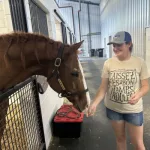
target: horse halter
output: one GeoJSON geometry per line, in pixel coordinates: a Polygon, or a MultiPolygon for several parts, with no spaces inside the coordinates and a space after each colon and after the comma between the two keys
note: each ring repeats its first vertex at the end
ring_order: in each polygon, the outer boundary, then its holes
{"type": "Polygon", "coordinates": [[[65,45],[63,44],[62,44],[59,49],[58,52],[58,54],[55,60],[54,67],[55,67],[52,72],[52,73],[47,79],[47,81],[54,77],[56,77],[61,88],[62,88],[62,92],[58,94],[58,97],[68,97],[66,98],[73,96],[80,95],[84,93],[88,92],[88,88],[82,91],[76,92],[71,92],[67,91],[61,79],[60,78],[59,68],[62,62],[62,57],[65,45]]]}

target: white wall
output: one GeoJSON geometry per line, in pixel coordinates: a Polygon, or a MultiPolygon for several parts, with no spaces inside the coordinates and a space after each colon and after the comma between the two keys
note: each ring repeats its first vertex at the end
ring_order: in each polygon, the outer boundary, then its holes
{"type": "Polygon", "coordinates": [[[12,23],[11,18],[9,6],[8,0],[0,0],[0,34],[7,33],[13,31],[12,23]]]}
{"type": "MultiPolygon", "coordinates": [[[[133,51],[134,55],[135,55],[145,58],[145,28],[150,25],[150,0],[101,0],[100,6],[101,32],[101,43],[103,48],[104,44],[104,40],[106,37],[106,42],[107,44],[109,40],[109,36],[113,36],[116,32],[123,30],[130,32],[132,36],[134,45],[133,47],[133,51]]],[[[109,56],[109,46],[106,46],[106,52],[108,58],[109,56]]]]}
{"type": "Polygon", "coordinates": [[[61,41],[62,42],[63,41],[62,36],[62,31],[61,33],[62,28],[61,30],[61,25],[59,21],[56,19],[55,18],[55,22],[56,34],[56,39],[57,41],[61,41]]]}
{"type": "Polygon", "coordinates": [[[51,140],[52,136],[51,126],[50,125],[52,120],[55,113],[62,104],[63,100],[59,98],[57,93],[55,92],[48,86],[47,90],[44,95],[41,95],[40,93],[40,101],[42,113],[43,123],[45,136],[46,144],[47,149],[49,145],[51,140]]]}

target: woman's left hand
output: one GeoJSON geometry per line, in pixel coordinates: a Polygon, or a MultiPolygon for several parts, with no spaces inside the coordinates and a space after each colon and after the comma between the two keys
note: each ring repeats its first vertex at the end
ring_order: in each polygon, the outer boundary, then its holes
{"type": "Polygon", "coordinates": [[[130,98],[128,102],[129,102],[129,104],[133,105],[137,103],[141,97],[141,96],[140,92],[137,92],[133,94],[130,98]]]}
{"type": "Polygon", "coordinates": [[[137,90],[134,91],[136,92],[132,95],[131,96],[129,100],[129,103],[132,105],[136,104],[140,99],[142,97],[149,91],[149,84],[148,79],[144,79],[142,80],[141,81],[141,88],[137,90]]]}

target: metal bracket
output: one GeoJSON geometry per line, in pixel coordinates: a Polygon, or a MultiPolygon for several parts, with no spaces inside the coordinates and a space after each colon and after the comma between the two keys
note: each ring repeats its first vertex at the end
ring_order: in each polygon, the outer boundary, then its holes
{"type": "Polygon", "coordinates": [[[55,65],[57,67],[59,67],[61,63],[61,59],[60,58],[56,58],[54,66],[55,65]]]}
{"type": "Polygon", "coordinates": [[[40,83],[38,81],[37,83],[37,87],[38,91],[40,94],[44,94],[44,90],[40,83]]]}

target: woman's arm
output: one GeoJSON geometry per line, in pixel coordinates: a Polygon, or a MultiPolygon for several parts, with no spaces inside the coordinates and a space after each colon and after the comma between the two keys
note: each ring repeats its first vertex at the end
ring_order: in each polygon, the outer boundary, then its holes
{"type": "Polygon", "coordinates": [[[102,81],[100,86],[94,99],[92,102],[92,103],[88,110],[88,115],[87,116],[95,115],[94,114],[95,112],[98,104],[102,101],[107,91],[108,85],[108,78],[102,78],[102,81]]]}

